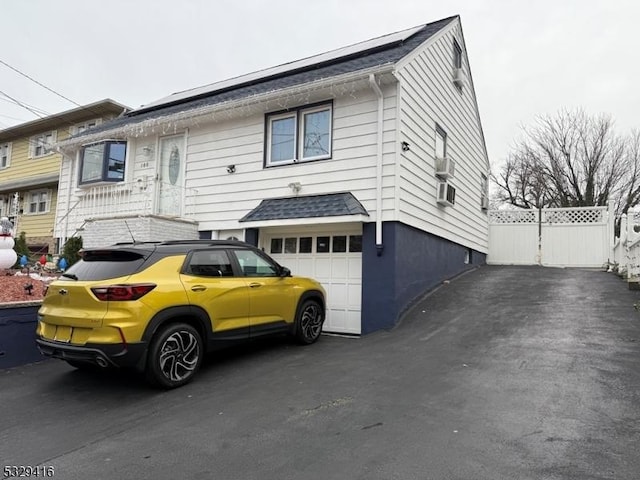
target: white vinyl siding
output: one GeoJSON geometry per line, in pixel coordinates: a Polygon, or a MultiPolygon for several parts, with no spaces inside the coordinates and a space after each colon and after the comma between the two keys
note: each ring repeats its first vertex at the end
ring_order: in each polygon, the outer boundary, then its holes
{"type": "MultiPolygon", "coordinates": [[[[249,117],[208,124],[190,130],[187,148],[186,187],[198,190],[197,216],[201,230],[222,230],[246,227],[239,220],[266,198],[284,197],[294,195],[289,183],[299,182],[301,186],[300,196],[349,191],[360,201],[369,213],[371,222],[375,220],[376,204],[377,102],[370,88],[354,92],[353,96],[342,96],[334,99],[332,117],[332,158],[322,161],[284,165],[277,168],[263,168],[266,124],[264,115],[258,114],[249,117]],[[235,165],[235,174],[226,172],[229,165],[235,165]]],[[[383,219],[394,220],[395,130],[396,98],[394,84],[385,88],[383,196],[383,219]]]]}
{"type": "MultiPolygon", "coordinates": [[[[457,22],[451,28],[416,55],[397,72],[401,83],[401,106],[400,137],[411,145],[411,151],[403,153],[399,168],[399,220],[405,223],[481,252],[488,252],[488,230],[487,219],[481,208],[480,201],[482,194],[479,177],[488,172],[489,167],[484,148],[482,133],[472,88],[465,88],[462,92],[453,84],[451,74],[453,65],[452,50],[454,36],[460,38],[457,22]],[[456,189],[455,208],[439,206],[436,200],[439,179],[435,174],[435,158],[438,147],[436,143],[436,125],[442,125],[446,133],[446,155],[455,162],[455,175],[447,181],[456,189]]],[[[463,53],[463,68],[467,69],[466,58],[463,53]]]]}

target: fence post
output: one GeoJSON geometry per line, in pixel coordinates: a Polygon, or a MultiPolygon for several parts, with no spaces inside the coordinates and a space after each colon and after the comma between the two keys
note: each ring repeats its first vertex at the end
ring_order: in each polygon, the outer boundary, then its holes
{"type": "Polygon", "coordinates": [[[608,258],[608,262],[607,262],[609,266],[615,262],[615,214],[613,202],[609,198],[607,204],[608,205],[607,218],[607,227],[609,238],[609,245],[610,245],[608,258]]]}

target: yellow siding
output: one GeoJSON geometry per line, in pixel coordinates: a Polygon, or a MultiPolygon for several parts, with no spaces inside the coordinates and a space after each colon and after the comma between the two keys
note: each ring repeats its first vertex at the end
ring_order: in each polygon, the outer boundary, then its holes
{"type": "Polygon", "coordinates": [[[59,173],[61,159],[61,155],[57,153],[53,153],[41,157],[33,158],[28,158],[29,148],[29,137],[12,141],[11,158],[11,162],[9,167],[0,171],[0,182],[4,182],[56,173],[59,173]]]}
{"type": "Polygon", "coordinates": [[[41,190],[48,188],[51,190],[51,196],[49,212],[44,214],[28,214],[29,206],[29,197],[28,192],[31,190],[27,190],[20,192],[23,199],[22,205],[24,212],[19,218],[18,232],[25,231],[27,238],[27,242],[34,237],[52,237],[55,218],[55,209],[57,202],[57,188],[52,187],[35,188],[33,190],[41,190]]]}

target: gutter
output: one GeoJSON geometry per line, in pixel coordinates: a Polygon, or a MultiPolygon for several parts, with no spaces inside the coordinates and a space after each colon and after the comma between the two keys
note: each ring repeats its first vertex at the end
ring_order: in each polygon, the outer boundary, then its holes
{"type": "Polygon", "coordinates": [[[383,136],[384,120],[383,116],[384,112],[383,94],[379,86],[376,81],[376,77],[374,73],[369,73],[369,84],[376,95],[378,100],[378,109],[377,116],[378,120],[377,133],[377,151],[376,174],[376,247],[377,256],[381,256],[384,248],[382,230],[382,180],[383,158],[383,136]]]}

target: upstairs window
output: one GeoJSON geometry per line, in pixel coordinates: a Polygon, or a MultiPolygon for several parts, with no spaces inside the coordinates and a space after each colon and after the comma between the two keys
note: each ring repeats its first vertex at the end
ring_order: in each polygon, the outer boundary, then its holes
{"type": "Polygon", "coordinates": [[[458,42],[454,38],[453,45],[453,58],[454,68],[459,69],[463,68],[462,67],[462,50],[458,42]]]}
{"type": "Polygon", "coordinates": [[[51,153],[53,149],[53,145],[56,141],[56,131],[51,131],[42,134],[31,137],[29,141],[29,158],[36,158],[45,156],[51,153]]]}
{"type": "Polygon", "coordinates": [[[440,159],[446,158],[447,148],[447,135],[443,128],[436,124],[435,148],[435,158],[440,159]]]}
{"type": "Polygon", "coordinates": [[[326,104],[313,107],[296,109],[292,111],[271,114],[267,116],[266,161],[266,166],[272,166],[312,160],[326,159],[331,157],[332,139],[332,104],[326,104]]]}
{"type": "Polygon", "coordinates": [[[41,190],[31,191],[27,192],[26,198],[27,202],[27,214],[34,215],[48,213],[50,209],[51,190],[41,190]]]}
{"type": "Polygon", "coordinates": [[[86,146],[82,148],[80,162],[80,175],[79,184],[85,184],[99,182],[116,182],[124,180],[126,149],[126,142],[120,141],[107,141],[100,143],[86,146]]]}
{"type": "Polygon", "coordinates": [[[6,143],[4,144],[0,144],[0,169],[6,168],[10,165],[11,151],[11,143],[6,143]]]}
{"type": "Polygon", "coordinates": [[[79,134],[85,131],[95,127],[103,121],[99,118],[97,118],[71,127],[70,132],[73,135],[79,134]]]}

